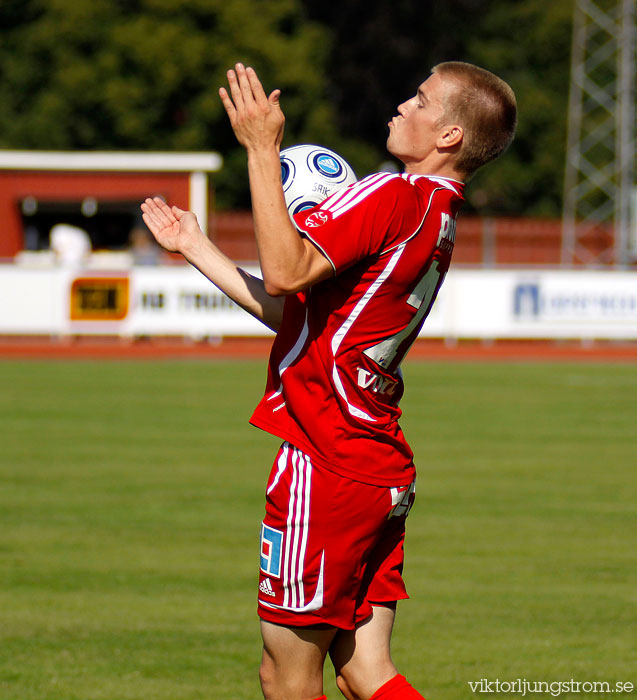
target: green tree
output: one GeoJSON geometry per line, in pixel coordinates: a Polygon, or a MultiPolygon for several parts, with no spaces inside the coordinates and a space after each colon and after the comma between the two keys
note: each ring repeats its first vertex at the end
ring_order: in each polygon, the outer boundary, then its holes
{"type": "Polygon", "coordinates": [[[224,170],[216,176],[219,206],[249,206],[244,152],[235,142],[216,91],[225,81],[225,70],[240,59],[256,66],[268,91],[279,86],[287,119],[285,144],[318,142],[342,152],[362,177],[388,158],[384,148],[388,123],[399,103],[411,96],[434,64],[446,60],[466,60],[489,68],[510,82],[517,93],[520,111],[518,135],[508,155],[478,174],[468,189],[468,208],[485,213],[560,215],[566,126],[572,0],[432,0],[426,3],[403,0],[328,2],[319,0],[15,0],[0,2],[0,147],[50,149],[218,150],[225,158],[224,170]]]}
{"type": "Polygon", "coordinates": [[[387,120],[396,113],[396,106],[413,94],[432,66],[444,60],[460,60],[475,63],[493,71],[509,82],[515,90],[519,105],[519,124],[516,140],[506,156],[478,173],[467,190],[467,209],[488,213],[559,216],[561,208],[573,1],[546,0],[432,0],[426,3],[409,0],[378,0],[372,5],[362,0],[353,0],[343,3],[326,3],[321,0],[302,0],[310,18],[331,27],[334,34],[333,47],[328,63],[330,80],[329,93],[336,110],[339,127],[345,136],[354,134],[377,147],[375,158],[382,159],[387,120]]]}
{"type": "Polygon", "coordinates": [[[557,216],[561,214],[565,159],[573,1],[536,0],[532,3],[516,0],[506,4],[493,2],[484,14],[480,30],[472,35],[467,46],[467,54],[476,62],[504,76],[515,89],[518,102],[519,122],[515,141],[507,155],[495,166],[478,173],[468,193],[476,205],[488,211],[541,216],[557,216]]]}
{"type": "Polygon", "coordinates": [[[218,96],[217,87],[226,83],[225,71],[240,59],[256,66],[268,90],[279,86],[283,91],[283,104],[287,117],[286,144],[313,140],[342,146],[334,125],[333,108],[326,98],[325,64],[330,45],[329,31],[318,23],[306,21],[297,0],[117,0],[4,0],[0,7],[0,148],[70,149],[219,150],[227,162],[217,178],[219,204],[248,205],[244,154],[234,139],[218,96]]]}

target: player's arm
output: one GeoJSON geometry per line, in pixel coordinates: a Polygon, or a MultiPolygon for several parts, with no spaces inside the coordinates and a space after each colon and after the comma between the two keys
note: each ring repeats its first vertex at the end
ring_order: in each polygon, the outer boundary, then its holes
{"type": "Polygon", "coordinates": [[[193,213],[169,206],[158,197],[146,200],[141,206],[144,221],[160,245],[170,252],[179,252],[217,287],[245,310],[274,331],[278,330],[282,321],[284,299],[274,297],[267,293],[263,281],[240,268],[226,256],[203,234],[193,213]]]}
{"type": "Polygon", "coordinates": [[[273,296],[292,294],[334,274],[331,264],[311,242],[301,237],[288,216],[281,183],[279,154],[285,119],[279,104],[280,91],[276,90],[267,97],[254,70],[237,63],[236,69],[228,71],[229,92],[222,87],[219,92],[237,139],[246,148],[247,154],[256,242],[266,291],[273,296]]]}

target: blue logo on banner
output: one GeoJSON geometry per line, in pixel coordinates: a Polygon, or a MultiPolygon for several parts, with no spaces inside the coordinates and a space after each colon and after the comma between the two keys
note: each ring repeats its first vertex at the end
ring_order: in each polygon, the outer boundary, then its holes
{"type": "Polygon", "coordinates": [[[536,317],[540,315],[541,307],[540,286],[536,283],[521,283],[516,286],[514,292],[514,315],[520,317],[536,317]]]}
{"type": "Polygon", "coordinates": [[[278,578],[280,577],[282,547],[283,541],[283,533],[262,523],[261,541],[260,569],[266,574],[278,578]]]}

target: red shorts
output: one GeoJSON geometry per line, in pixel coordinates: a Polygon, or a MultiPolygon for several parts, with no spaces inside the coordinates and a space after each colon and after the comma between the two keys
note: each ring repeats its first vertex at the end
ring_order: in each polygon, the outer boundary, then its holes
{"type": "Polygon", "coordinates": [[[344,629],[352,629],[371,614],[373,604],[388,604],[408,597],[402,577],[404,550],[405,520],[414,499],[415,484],[393,488],[373,486],[354,481],[313,465],[310,457],[288,443],[283,443],[273,466],[266,491],[266,515],[262,525],[258,614],[264,620],[288,626],[308,626],[322,623],[344,629]]]}

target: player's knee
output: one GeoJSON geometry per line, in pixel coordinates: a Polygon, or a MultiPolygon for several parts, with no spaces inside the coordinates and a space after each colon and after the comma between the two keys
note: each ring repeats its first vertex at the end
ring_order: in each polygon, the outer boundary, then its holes
{"type": "Polygon", "coordinates": [[[337,686],[347,700],[365,700],[373,695],[376,690],[398,673],[391,660],[384,663],[357,665],[348,665],[337,672],[336,679],[337,686]]]}
{"type": "Polygon", "coordinates": [[[264,657],[259,668],[259,678],[262,690],[265,700],[276,700],[276,681],[274,664],[269,657],[264,657]]]}
{"type": "Polygon", "coordinates": [[[259,676],[261,687],[265,700],[285,700],[292,698],[319,697],[322,685],[322,677],[313,684],[306,674],[282,669],[276,666],[272,659],[265,654],[259,669],[259,676]]]}

